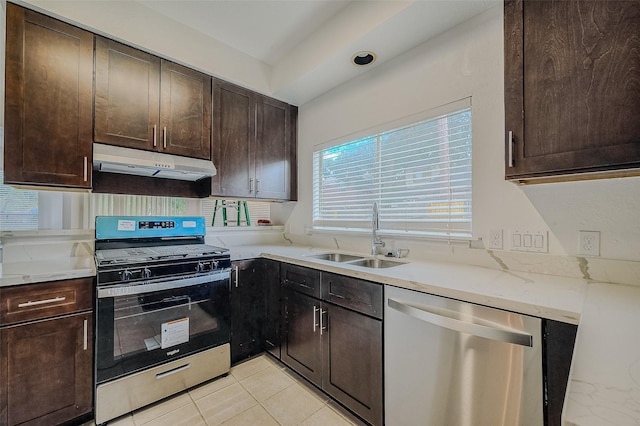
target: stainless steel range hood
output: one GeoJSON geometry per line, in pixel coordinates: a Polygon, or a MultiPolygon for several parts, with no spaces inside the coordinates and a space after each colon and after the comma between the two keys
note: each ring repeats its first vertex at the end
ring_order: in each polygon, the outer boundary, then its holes
{"type": "Polygon", "coordinates": [[[191,181],[195,181],[216,175],[216,169],[212,161],[178,156],[169,154],[152,152],[96,143],[93,143],[93,169],[101,172],[116,173],[161,178],[191,181]]]}

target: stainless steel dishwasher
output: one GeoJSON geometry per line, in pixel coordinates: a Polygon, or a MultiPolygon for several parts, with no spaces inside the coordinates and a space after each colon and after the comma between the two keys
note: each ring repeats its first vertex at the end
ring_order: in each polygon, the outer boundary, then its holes
{"type": "Polygon", "coordinates": [[[385,423],[389,426],[517,426],[524,425],[539,426],[544,424],[541,325],[541,319],[390,286],[386,286],[384,319],[385,359],[385,423]]]}

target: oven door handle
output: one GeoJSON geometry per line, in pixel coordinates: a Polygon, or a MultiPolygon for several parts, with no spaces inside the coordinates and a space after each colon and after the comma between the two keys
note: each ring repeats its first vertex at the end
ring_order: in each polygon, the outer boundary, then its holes
{"type": "Polygon", "coordinates": [[[118,285],[102,287],[98,287],[97,292],[98,298],[106,298],[133,295],[165,290],[180,288],[208,283],[227,280],[230,282],[230,268],[210,274],[178,279],[172,278],[161,281],[146,281],[135,283],[129,283],[118,285]]]}

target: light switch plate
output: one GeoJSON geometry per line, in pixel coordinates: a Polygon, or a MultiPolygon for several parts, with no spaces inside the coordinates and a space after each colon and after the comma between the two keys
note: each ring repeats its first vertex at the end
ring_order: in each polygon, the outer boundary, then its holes
{"type": "Polygon", "coordinates": [[[548,253],[548,231],[532,231],[524,229],[526,230],[513,230],[511,233],[510,244],[511,242],[510,251],[516,251],[534,252],[543,253],[548,253]]]}

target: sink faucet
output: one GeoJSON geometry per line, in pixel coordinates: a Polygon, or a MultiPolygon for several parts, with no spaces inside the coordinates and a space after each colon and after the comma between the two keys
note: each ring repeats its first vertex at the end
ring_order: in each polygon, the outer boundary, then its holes
{"type": "Polygon", "coordinates": [[[378,205],[375,201],[373,205],[372,226],[371,254],[374,255],[379,254],[379,249],[385,246],[385,242],[376,234],[379,229],[379,220],[378,205]]]}

